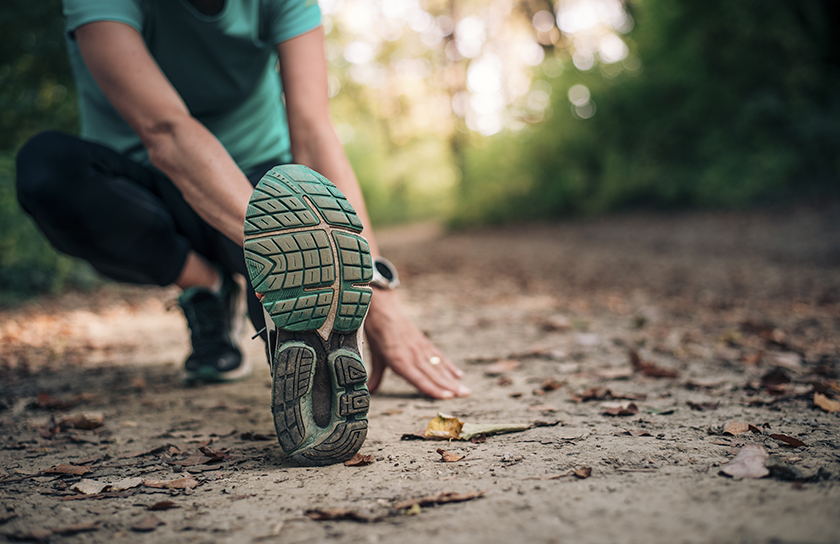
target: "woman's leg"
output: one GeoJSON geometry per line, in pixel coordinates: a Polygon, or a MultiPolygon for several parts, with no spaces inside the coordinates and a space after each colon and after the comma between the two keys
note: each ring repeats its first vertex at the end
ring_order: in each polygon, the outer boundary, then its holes
{"type": "Polygon", "coordinates": [[[52,244],[60,251],[85,260],[105,276],[120,281],[145,284],[170,285],[177,280],[194,245],[177,223],[183,223],[197,234],[199,241],[202,230],[195,214],[169,208],[161,189],[169,182],[162,174],[141,165],[106,147],[60,132],[46,132],[33,137],[20,151],[17,158],[17,191],[20,204],[31,216],[52,244]],[[172,211],[186,216],[176,218],[172,211]]]}

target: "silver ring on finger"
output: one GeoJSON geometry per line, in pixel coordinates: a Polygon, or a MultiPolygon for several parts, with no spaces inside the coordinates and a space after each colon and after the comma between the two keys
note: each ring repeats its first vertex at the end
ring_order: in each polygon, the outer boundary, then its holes
{"type": "Polygon", "coordinates": [[[437,356],[431,356],[428,361],[430,365],[436,366],[440,364],[441,362],[441,358],[437,356]]]}

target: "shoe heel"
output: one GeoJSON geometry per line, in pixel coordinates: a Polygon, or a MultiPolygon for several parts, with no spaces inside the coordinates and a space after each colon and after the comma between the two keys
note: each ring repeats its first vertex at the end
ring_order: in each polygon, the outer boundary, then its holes
{"type": "Polygon", "coordinates": [[[361,447],[367,435],[367,415],[371,399],[366,384],[366,371],[358,355],[348,350],[338,349],[328,357],[332,388],[332,408],[329,422],[324,428],[316,424],[313,414],[311,390],[314,384],[316,353],[314,349],[302,342],[288,342],[278,351],[273,367],[272,405],[276,432],[281,448],[292,460],[301,465],[314,466],[328,465],[349,460],[361,447]]]}
{"type": "Polygon", "coordinates": [[[296,462],[303,465],[320,466],[346,461],[352,458],[361,447],[366,439],[368,425],[367,418],[370,401],[370,396],[366,383],[367,377],[364,365],[358,355],[348,350],[339,349],[332,353],[328,359],[332,381],[333,401],[334,408],[329,429],[321,429],[321,438],[291,457],[296,462]]]}

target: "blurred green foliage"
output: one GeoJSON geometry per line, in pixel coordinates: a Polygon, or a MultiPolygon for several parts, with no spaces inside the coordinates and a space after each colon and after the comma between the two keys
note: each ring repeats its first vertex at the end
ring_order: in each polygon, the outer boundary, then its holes
{"type": "Polygon", "coordinates": [[[0,13],[0,125],[3,129],[0,133],[0,151],[14,150],[30,136],[47,128],[75,131],[77,127],[77,109],[71,74],[66,57],[60,0],[46,0],[42,2],[31,2],[24,0],[4,0],[4,6],[0,13]]]}
{"type": "Polygon", "coordinates": [[[40,292],[58,292],[67,285],[86,288],[96,284],[98,280],[90,267],[79,261],[57,253],[50,245],[26,214],[19,208],[14,188],[14,179],[13,156],[3,152],[0,156],[0,304],[13,302],[27,295],[40,292]]]}
{"type": "Polygon", "coordinates": [[[557,218],[575,214],[592,214],[631,208],[739,207],[780,202],[817,195],[840,194],[840,84],[837,6],[835,2],[776,0],[683,0],[640,0],[628,4],[637,24],[626,40],[644,65],[606,78],[596,69],[585,72],[567,70],[552,82],[553,117],[543,123],[483,141],[476,139],[467,151],[458,207],[450,222],[455,225],[557,218]],[[597,107],[595,116],[585,120],[573,117],[566,91],[579,82],[587,86],[597,107]]]}
{"type": "Polygon", "coordinates": [[[87,265],[56,252],[18,205],[15,192],[14,157],[18,148],[32,135],[45,129],[61,129],[75,132],[77,128],[77,111],[71,76],[65,53],[60,0],[29,2],[25,0],[5,0],[0,15],[0,126],[4,127],[0,133],[0,303],[8,303],[30,294],[41,292],[57,292],[67,285],[87,287],[96,282],[95,275],[87,265]]]}

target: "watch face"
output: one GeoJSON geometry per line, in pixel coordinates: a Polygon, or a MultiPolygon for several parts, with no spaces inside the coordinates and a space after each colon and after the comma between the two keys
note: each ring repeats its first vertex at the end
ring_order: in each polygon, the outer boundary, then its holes
{"type": "Polygon", "coordinates": [[[373,286],[385,289],[395,289],[399,284],[399,280],[397,271],[393,264],[381,257],[373,260],[374,267],[373,276],[371,283],[373,286]]]}
{"type": "Polygon", "coordinates": [[[378,259],[374,261],[374,265],[376,270],[382,277],[386,282],[391,282],[394,278],[395,274],[395,270],[393,269],[393,265],[390,267],[384,261],[378,259]]]}

